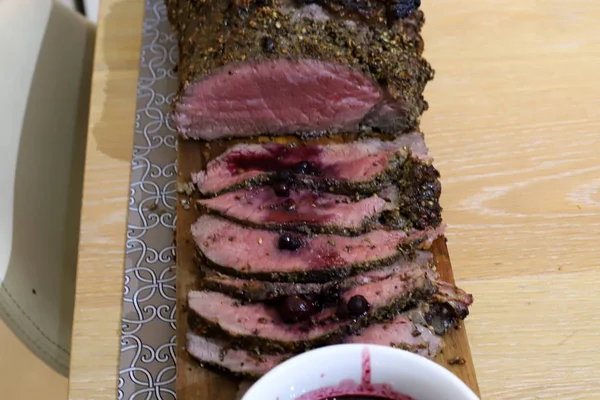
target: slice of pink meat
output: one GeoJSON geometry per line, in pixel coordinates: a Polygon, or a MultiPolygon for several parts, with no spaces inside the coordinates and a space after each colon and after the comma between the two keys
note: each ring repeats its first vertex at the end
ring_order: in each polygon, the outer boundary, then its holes
{"type": "Polygon", "coordinates": [[[214,267],[239,276],[260,278],[270,280],[274,277],[283,281],[314,281],[329,280],[334,277],[342,278],[361,270],[367,270],[392,261],[403,255],[402,245],[424,240],[427,245],[433,236],[437,237],[442,231],[437,229],[429,229],[412,233],[410,237],[403,231],[376,230],[362,235],[349,237],[333,235],[306,236],[294,234],[303,245],[295,251],[279,249],[280,232],[247,228],[221,218],[208,215],[203,215],[190,228],[197,246],[203,255],[214,267]]]}
{"type": "Polygon", "coordinates": [[[190,355],[199,361],[216,367],[224,369],[234,374],[252,377],[257,377],[261,376],[280,363],[291,357],[293,354],[283,354],[263,355],[259,356],[246,350],[238,350],[229,348],[226,340],[205,337],[188,332],[186,336],[186,349],[190,355]]]}
{"type": "MultiPolygon", "coordinates": [[[[269,300],[284,296],[327,293],[331,290],[347,290],[352,287],[383,279],[400,272],[431,265],[433,258],[433,253],[425,251],[418,251],[414,260],[402,258],[387,266],[368,271],[342,280],[337,280],[324,283],[271,282],[252,279],[245,279],[221,274],[211,270],[207,270],[202,282],[203,287],[214,291],[218,291],[240,299],[255,302],[269,300]]],[[[432,279],[437,279],[437,275],[431,270],[432,279]]]]}
{"type": "Polygon", "coordinates": [[[260,341],[270,346],[281,346],[285,348],[305,348],[327,339],[334,334],[347,332],[370,318],[382,317],[380,314],[398,313],[418,300],[430,297],[437,289],[436,283],[427,277],[427,270],[423,268],[399,273],[376,282],[370,282],[347,291],[340,296],[346,304],[351,297],[358,295],[363,296],[370,306],[367,313],[358,318],[338,318],[334,307],[324,309],[307,321],[290,324],[283,321],[275,307],[262,303],[244,304],[235,299],[218,292],[206,291],[192,291],[188,293],[188,307],[192,329],[204,330],[208,326],[212,330],[244,343],[248,341],[260,341]]]}
{"type": "Polygon", "coordinates": [[[344,65],[306,59],[296,61],[279,59],[223,67],[203,80],[189,85],[178,102],[174,114],[174,119],[180,133],[185,137],[208,140],[236,137],[248,137],[262,134],[271,135],[281,135],[302,132],[310,132],[356,130],[358,123],[382,100],[382,92],[379,85],[363,74],[344,65]]]}
{"type": "Polygon", "coordinates": [[[289,195],[283,197],[279,196],[273,187],[259,187],[250,189],[243,189],[233,192],[225,193],[217,197],[199,200],[199,204],[209,210],[239,222],[270,228],[282,228],[307,225],[330,228],[338,232],[361,230],[368,222],[372,222],[386,207],[388,203],[382,198],[376,195],[357,201],[352,197],[327,193],[320,193],[305,189],[289,190],[289,195]]]}
{"type": "MultiPolygon", "coordinates": [[[[293,353],[275,354],[264,354],[258,355],[246,350],[230,348],[230,344],[225,339],[208,338],[188,332],[186,346],[188,353],[201,362],[224,369],[234,374],[252,377],[260,377],[280,363],[293,356],[293,353]]],[[[389,322],[372,324],[360,333],[345,337],[341,342],[346,343],[374,344],[401,348],[431,359],[437,355],[443,346],[442,339],[424,326],[412,322],[405,313],[397,316],[389,322]]]]}
{"type": "Polygon", "coordinates": [[[309,162],[314,170],[318,171],[318,176],[311,179],[329,179],[346,182],[367,182],[393,166],[393,156],[401,152],[406,148],[410,150],[412,155],[421,160],[429,160],[428,153],[422,133],[415,132],[399,136],[395,141],[386,141],[378,139],[369,139],[340,144],[296,146],[290,146],[272,143],[262,144],[239,144],[232,147],[208,163],[206,169],[191,174],[192,181],[203,194],[217,193],[241,183],[268,174],[290,169],[302,161],[309,162]]]}

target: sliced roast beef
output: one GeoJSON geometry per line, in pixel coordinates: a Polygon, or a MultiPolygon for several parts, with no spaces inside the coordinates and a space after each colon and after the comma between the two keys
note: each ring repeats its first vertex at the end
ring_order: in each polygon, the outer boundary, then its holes
{"type": "Polygon", "coordinates": [[[374,320],[383,318],[391,319],[401,311],[422,299],[430,298],[437,290],[436,283],[430,280],[424,268],[396,274],[382,280],[361,285],[344,292],[339,299],[339,305],[327,307],[313,315],[310,320],[293,323],[285,323],[280,310],[264,303],[244,304],[238,300],[217,292],[203,291],[193,291],[188,294],[188,312],[190,328],[198,333],[210,336],[226,336],[236,347],[272,352],[300,351],[324,344],[333,337],[346,335],[357,331],[374,320]],[[368,304],[361,313],[355,313],[351,303],[360,297],[368,304]]]}
{"type": "Polygon", "coordinates": [[[402,313],[390,321],[371,325],[358,334],[351,335],[343,339],[343,343],[355,343],[384,345],[409,351],[431,359],[437,355],[443,346],[442,339],[423,325],[413,323],[408,317],[406,313],[402,313]]]}
{"type": "Polygon", "coordinates": [[[381,89],[377,83],[358,71],[338,64],[309,60],[270,60],[257,63],[231,64],[215,71],[207,78],[198,81],[184,91],[175,110],[175,122],[184,137],[208,140],[232,137],[255,136],[262,134],[279,135],[297,133],[355,131],[362,120],[383,98],[381,89]]]}
{"type": "Polygon", "coordinates": [[[419,160],[427,161],[427,150],[421,133],[411,133],[400,137],[394,141],[385,141],[378,139],[361,140],[349,143],[322,145],[285,145],[272,143],[262,144],[239,144],[232,147],[208,163],[206,170],[191,174],[192,180],[202,194],[208,195],[250,186],[276,182],[325,189],[333,188],[337,191],[346,191],[353,195],[356,191],[374,193],[381,190],[380,184],[398,178],[399,169],[406,161],[406,148],[419,160]]]}
{"type": "MultiPolygon", "coordinates": [[[[396,186],[388,187],[376,194],[369,196],[348,196],[307,189],[291,188],[286,184],[242,189],[212,198],[198,200],[198,207],[203,210],[223,217],[244,225],[274,230],[287,229],[307,233],[324,233],[344,235],[355,235],[375,229],[398,229],[409,230],[414,227],[421,228],[438,225],[441,220],[441,208],[438,201],[439,191],[430,195],[430,199],[427,204],[411,195],[414,188],[404,188],[402,194],[396,186]]],[[[423,199],[425,190],[422,184],[419,194],[423,199]]]]}
{"type": "Polygon", "coordinates": [[[330,235],[320,235],[312,236],[295,233],[255,229],[250,229],[226,220],[204,214],[192,225],[191,231],[201,255],[213,268],[222,272],[241,277],[292,282],[319,282],[347,277],[362,271],[389,264],[413,249],[416,244],[427,244],[442,233],[440,229],[430,229],[413,232],[409,237],[403,230],[391,231],[377,230],[358,236],[351,237],[330,235]]]}
{"type": "Polygon", "coordinates": [[[230,348],[226,340],[213,338],[207,338],[203,336],[194,334],[190,332],[186,336],[187,341],[186,346],[187,351],[190,355],[201,363],[233,374],[237,376],[257,378],[263,375],[271,369],[292,356],[294,354],[271,354],[259,355],[249,351],[230,348]]]}
{"type": "Polygon", "coordinates": [[[345,279],[319,283],[273,282],[239,278],[209,271],[202,281],[203,287],[209,290],[218,291],[243,300],[253,302],[267,301],[287,296],[310,295],[320,297],[325,297],[336,291],[345,291],[355,286],[383,279],[391,275],[407,270],[414,269],[429,265],[434,257],[430,252],[418,251],[415,260],[402,258],[388,266],[373,270],[364,272],[358,275],[345,279]]]}
{"type": "MultiPolygon", "coordinates": [[[[208,338],[188,332],[186,347],[189,354],[200,362],[242,377],[258,378],[280,363],[293,356],[293,353],[281,354],[264,354],[258,355],[253,352],[241,349],[233,349],[227,341],[223,339],[208,338]]],[[[388,322],[374,323],[359,333],[347,336],[339,341],[343,343],[358,343],[390,346],[410,351],[428,358],[434,358],[442,347],[441,339],[424,326],[415,324],[403,313],[388,322]]]]}
{"type": "Polygon", "coordinates": [[[210,212],[218,214],[243,224],[269,229],[295,229],[305,232],[323,232],[340,234],[361,232],[366,231],[375,226],[378,218],[384,211],[396,209],[393,204],[376,195],[356,200],[349,196],[326,193],[305,189],[291,189],[284,184],[273,187],[262,187],[250,189],[242,189],[213,198],[198,200],[199,205],[210,212]]]}
{"type": "Polygon", "coordinates": [[[386,2],[375,3],[366,1],[373,11],[373,18],[364,20],[364,7],[356,7],[358,3],[341,1],[326,10],[316,3],[304,6],[292,0],[259,2],[215,0],[202,1],[168,0],[169,17],[179,36],[179,79],[181,86],[174,103],[173,117],[178,130],[184,137],[208,140],[261,135],[308,134],[357,132],[368,129],[394,133],[408,131],[416,127],[420,116],[427,106],[422,94],[426,84],[433,76],[433,71],[420,54],[422,42],[419,33],[423,18],[420,10],[405,16],[406,23],[397,20],[405,14],[394,5],[387,14],[386,2]]]}

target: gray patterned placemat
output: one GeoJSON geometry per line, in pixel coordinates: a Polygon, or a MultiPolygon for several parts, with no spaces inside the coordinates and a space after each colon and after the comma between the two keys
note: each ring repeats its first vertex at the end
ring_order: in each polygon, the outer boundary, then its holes
{"type": "Polygon", "coordinates": [[[173,239],[176,215],[176,134],[167,117],[170,103],[177,85],[177,76],[173,70],[177,59],[176,37],[168,23],[164,0],[145,0],[145,7],[138,87],[129,205],[124,286],[124,300],[119,377],[117,398],[130,400],[175,399],[175,263],[173,239]]]}

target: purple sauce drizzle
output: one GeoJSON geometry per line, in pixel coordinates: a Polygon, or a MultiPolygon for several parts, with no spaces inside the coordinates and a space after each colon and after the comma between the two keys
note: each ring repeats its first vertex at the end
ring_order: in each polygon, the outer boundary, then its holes
{"type": "Polygon", "coordinates": [[[322,149],[318,146],[302,146],[292,147],[284,145],[274,144],[264,147],[268,150],[269,154],[256,154],[234,153],[227,158],[228,166],[229,171],[233,173],[240,169],[245,170],[255,170],[269,172],[288,169],[302,161],[308,161],[318,168],[318,162],[322,149]]]}
{"type": "Polygon", "coordinates": [[[413,398],[397,392],[388,384],[375,384],[371,383],[372,374],[371,365],[371,358],[368,348],[364,347],[362,354],[362,376],[359,384],[352,380],[343,380],[338,386],[321,388],[303,395],[297,400],[414,400],[413,398]]]}

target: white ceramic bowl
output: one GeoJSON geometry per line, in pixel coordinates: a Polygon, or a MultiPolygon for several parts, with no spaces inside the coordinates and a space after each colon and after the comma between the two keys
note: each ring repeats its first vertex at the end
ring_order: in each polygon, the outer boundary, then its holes
{"type": "Polygon", "coordinates": [[[394,391],[411,397],[416,400],[478,400],[477,396],[458,378],[448,370],[425,358],[403,350],[382,346],[355,344],[345,344],[319,348],[294,357],[276,367],[260,379],[247,391],[241,400],[286,400],[297,399],[307,393],[326,387],[338,387],[342,381],[352,380],[358,385],[364,377],[363,371],[365,348],[370,356],[371,384],[388,384],[394,391]]]}

